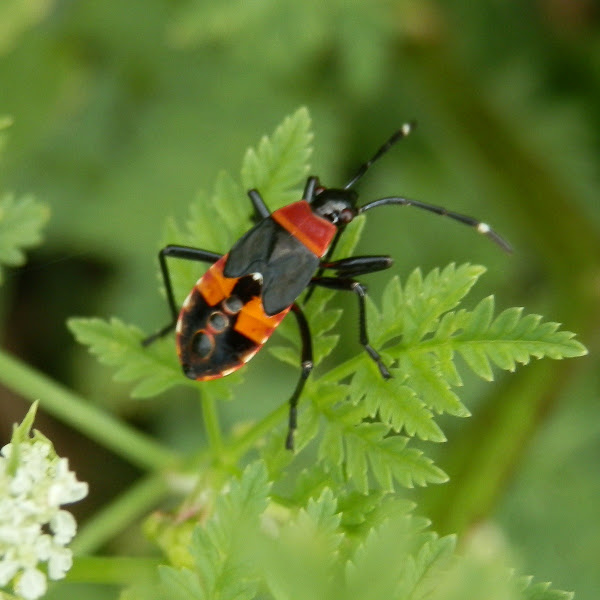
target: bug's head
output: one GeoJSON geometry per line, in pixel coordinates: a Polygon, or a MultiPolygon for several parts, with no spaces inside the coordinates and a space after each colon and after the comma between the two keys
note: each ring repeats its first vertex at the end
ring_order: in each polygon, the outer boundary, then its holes
{"type": "Polygon", "coordinates": [[[329,221],[338,227],[343,227],[351,221],[357,216],[358,212],[356,207],[358,195],[354,190],[329,188],[321,188],[316,191],[315,197],[312,203],[312,209],[315,214],[329,221]]]}

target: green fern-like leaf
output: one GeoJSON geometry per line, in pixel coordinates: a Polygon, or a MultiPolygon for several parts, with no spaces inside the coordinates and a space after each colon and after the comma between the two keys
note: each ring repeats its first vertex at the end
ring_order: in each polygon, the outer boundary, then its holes
{"type": "Polygon", "coordinates": [[[339,468],[343,464],[346,475],[362,493],[367,493],[371,486],[369,482],[369,472],[373,475],[379,489],[390,491],[394,489],[394,481],[406,487],[431,483],[440,483],[447,480],[446,474],[421,452],[415,449],[407,447],[408,438],[401,436],[386,436],[390,428],[382,423],[373,423],[361,422],[361,413],[355,408],[343,404],[324,413],[328,419],[319,449],[319,460],[331,468],[339,468]]]}
{"type": "Polygon", "coordinates": [[[195,569],[162,567],[160,573],[163,588],[167,597],[184,600],[249,600],[255,596],[258,577],[252,565],[246,559],[243,552],[245,539],[256,535],[260,515],[265,511],[269,487],[266,470],[263,464],[257,462],[247,467],[239,481],[232,480],[229,491],[218,498],[214,513],[205,526],[198,526],[194,532],[191,549],[195,569]]]}
{"type": "MultiPolygon", "coordinates": [[[[114,380],[124,382],[137,382],[130,393],[133,398],[147,398],[158,394],[176,385],[185,385],[196,389],[198,384],[183,375],[174,350],[172,340],[165,339],[159,340],[148,348],[143,347],[141,343],[144,335],[140,329],[114,318],[108,321],[97,318],[72,318],[67,321],[67,326],[79,342],[88,346],[91,353],[97,356],[100,363],[116,368],[114,380]]],[[[230,376],[230,381],[225,385],[222,380],[209,381],[204,387],[204,394],[222,400],[231,398],[231,386],[241,381],[241,375],[236,373],[230,376]]]]}
{"type": "MultiPolygon", "coordinates": [[[[363,352],[309,383],[305,396],[312,404],[303,406],[309,423],[323,423],[323,435],[319,450],[319,458],[328,470],[342,472],[359,490],[394,489],[396,483],[407,486],[446,481],[445,475],[422,454],[409,447],[408,438],[387,434],[402,431],[425,440],[441,442],[446,438],[434,419],[436,414],[443,413],[464,417],[470,414],[455,391],[462,383],[456,363],[456,354],[460,355],[474,372],[488,380],[492,378],[491,363],[503,369],[513,370],[518,363],[526,364],[532,356],[558,358],[578,356],[586,352],[571,332],[559,331],[557,323],[545,323],[536,315],[522,316],[522,309],[508,309],[494,319],[492,298],[485,299],[471,311],[456,308],[484,271],[483,267],[468,265],[450,265],[441,271],[435,269],[424,278],[418,268],[409,276],[404,286],[394,277],[384,291],[381,311],[371,301],[368,305],[369,329],[375,346],[381,348],[384,359],[392,368],[394,379],[382,380],[375,363],[363,352]]],[[[278,348],[275,355],[292,363],[293,353],[278,348]]],[[[316,436],[319,428],[313,426],[308,434],[316,436]]],[[[302,445],[308,441],[300,434],[302,445]]]]}
{"type": "Polygon", "coordinates": [[[454,554],[456,543],[456,536],[447,536],[440,538],[433,536],[431,540],[426,541],[415,554],[408,557],[407,565],[402,578],[401,588],[405,597],[414,598],[426,598],[434,593],[436,588],[439,584],[439,575],[449,568],[454,554]]]}
{"type": "Polygon", "coordinates": [[[292,115],[286,118],[270,138],[265,136],[261,140],[257,149],[249,149],[246,153],[242,167],[242,183],[245,189],[257,188],[269,206],[274,209],[294,201],[300,197],[295,190],[291,190],[308,174],[308,160],[311,153],[312,134],[310,130],[310,117],[306,108],[301,108],[292,115]]]}
{"type": "Polygon", "coordinates": [[[306,507],[301,509],[288,520],[276,538],[267,539],[260,545],[258,554],[267,587],[272,598],[279,599],[312,600],[316,598],[327,598],[326,591],[329,587],[331,578],[338,568],[342,546],[345,537],[339,527],[341,518],[332,489],[325,488],[318,498],[310,499],[306,507]]]}
{"type": "MultiPolygon", "coordinates": [[[[532,584],[531,578],[517,577],[506,567],[506,552],[502,545],[486,547],[484,553],[476,543],[459,554],[455,552],[455,536],[440,537],[430,530],[426,519],[412,514],[413,506],[396,496],[346,494],[326,485],[292,508],[283,508],[270,493],[265,462],[257,461],[246,468],[240,479],[230,479],[223,494],[218,497],[214,510],[205,523],[196,525],[189,549],[192,559],[184,567],[164,566],[160,568],[161,588],[166,597],[176,600],[249,600],[256,597],[278,600],[311,600],[315,598],[375,600],[426,600],[570,600],[571,594],[550,589],[549,584],[532,584]],[[377,512],[382,506],[384,517],[378,521],[377,512]]],[[[301,486],[314,487],[321,478],[307,473],[301,479],[301,486]]]]}
{"type": "Polygon", "coordinates": [[[49,209],[44,205],[37,202],[31,197],[25,197],[17,200],[11,195],[4,195],[0,200],[0,283],[2,279],[2,272],[1,265],[18,266],[25,262],[24,249],[37,245],[41,242],[41,230],[49,216],[49,209]]]}
{"type": "MultiPolygon", "coordinates": [[[[494,301],[493,297],[487,297],[472,312],[467,314],[462,325],[462,331],[454,336],[452,341],[457,351],[473,371],[481,377],[489,381],[494,378],[490,362],[503,370],[514,371],[517,363],[527,364],[532,357],[537,358],[548,357],[554,359],[559,359],[580,356],[587,352],[584,346],[574,338],[574,333],[566,331],[559,331],[560,324],[553,322],[543,322],[540,315],[522,315],[523,308],[511,308],[504,311],[493,320],[494,301]]],[[[448,339],[452,339],[452,334],[448,331],[448,339]]]]}
{"type": "Polygon", "coordinates": [[[142,347],[141,342],[144,336],[139,328],[124,323],[115,317],[108,322],[97,318],[70,318],[67,324],[77,341],[88,346],[91,353],[96,355],[101,363],[117,368],[114,376],[115,380],[125,382],[136,381],[138,382],[131,392],[132,396],[142,398],[157,394],[173,385],[186,382],[177,363],[175,354],[171,345],[160,340],[148,350],[142,347]]]}
{"type": "Polygon", "coordinates": [[[524,577],[518,582],[517,586],[523,590],[521,592],[523,600],[572,600],[575,596],[572,592],[568,592],[560,590],[551,589],[551,583],[547,582],[540,582],[532,584],[533,577],[524,577]]]}

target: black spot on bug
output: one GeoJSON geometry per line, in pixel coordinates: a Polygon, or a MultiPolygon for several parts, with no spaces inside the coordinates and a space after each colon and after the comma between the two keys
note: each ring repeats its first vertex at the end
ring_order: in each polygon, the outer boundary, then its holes
{"type": "Polygon", "coordinates": [[[225,314],[219,311],[215,311],[209,316],[207,324],[216,333],[220,333],[226,329],[229,324],[229,319],[225,315],[225,314]]]}
{"type": "Polygon", "coordinates": [[[239,313],[243,306],[244,305],[242,301],[239,297],[235,295],[231,295],[231,296],[222,301],[222,306],[225,312],[233,315],[239,313]]]}
{"type": "Polygon", "coordinates": [[[214,339],[211,335],[207,334],[204,330],[200,330],[192,337],[190,348],[192,352],[202,359],[206,359],[210,357],[214,349],[215,344],[214,339]]]}

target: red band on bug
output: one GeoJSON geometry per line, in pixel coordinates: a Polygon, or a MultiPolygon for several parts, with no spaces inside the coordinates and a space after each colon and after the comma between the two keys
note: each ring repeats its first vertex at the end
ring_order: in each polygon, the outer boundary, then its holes
{"type": "Polygon", "coordinates": [[[281,208],[273,212],[271,218],[288,231],[318,257],[324,256],[334,237],[337,231],[336,227],[328,221],[314,214],[308,202],[304,199],[281,208]]]}

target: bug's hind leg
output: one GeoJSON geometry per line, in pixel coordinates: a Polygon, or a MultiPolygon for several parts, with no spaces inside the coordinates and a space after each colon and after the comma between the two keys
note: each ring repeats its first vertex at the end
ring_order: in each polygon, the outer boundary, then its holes
{"type": "Polygon", "coordinates": [[[389,379],[393,377],[384,363],[379,353],[370,345],[367,331],[365,299],[366,297],[366,287],[358,281],[349,278],[341,277],[314,277],[311,281],[312,284],[331,289],[341,291],[349,291],[354,292],[357,296],[359,307],[359,340],[364,349],[377,365],[381,374],[384,379],[389,379]]]}
{"type": "Polygon", "coordinates": [[[174,329],[177,321],[179,312],[175,300],[166,258],[170,257],[188,260],[210,263],[214,263],[221,258],[220,254],[201,249],[185,246],[169,245],[159,250],[159,262],[165,288],[168,303],[172,318],[171,322],[154,334],[142,340],[142,345],[147,346],[159,338],[164,336],[174,329]]]}
{"type": "Polygon", "coordinates": [[[301,374],[295,389],[289,401],[289,413],[288,432],[285,443],[286,450],[294,450],[294,433],[297,427],[297,404],[307,379],[313,368],[313,360],[312,343],[310,331],[307,320],[299,306],[295,303],[290,307],[295,316],[298,324],[302,344],[301,355],[301,374]]]}

